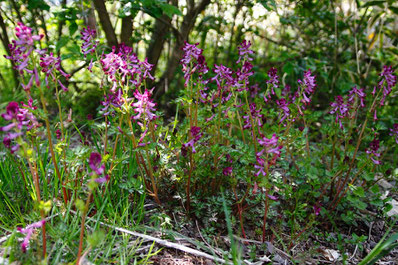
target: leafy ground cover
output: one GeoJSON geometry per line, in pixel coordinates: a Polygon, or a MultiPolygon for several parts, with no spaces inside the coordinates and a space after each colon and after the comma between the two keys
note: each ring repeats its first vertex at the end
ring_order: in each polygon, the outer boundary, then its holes
{"type": "Polygon", "coordinates": [[[103,97],[95,115],[89,115],[86,120],[76,120],[66,101],[68,89],[64,84],[70,76],[61,69],[61,58],[41,48],[40,43],[43,36],[19,22],[7,58],[12,61],[20,76],[25,100],[7,102],[2,115],[2,155],[0,167],[0,209],[3,261],[25,264],[85,264],[91,262],[98,264],[137,264],[178,262],[167,254],[176,249],[181,262],[189,263],[276,264],[332,263],[357,264],[362,260],[367,265],[383,257],[387,263],[396,260],[396,194],[398,124],[385,118],[394,109],[397,79],[392,66],[382,66],[377,77],[364,87],[353,86],[344,94],[334,97],[326,109],[312,104],[312,96],[318,92],[317,75],[323,74],[310,69],[304,71],[297,83],[285,84],[278,69],[270,68],[263,83],[254,83],[253,52],[250,41],[244,41],[237,47],[238,60],[229,66],[219,64],[209,67],[198,44],[185,43],[180,61],[185,82],[176,101],[177,110],[172,117],[164,115],[152,98],[154,90],[146,85],[153,79],[147,59],[140,60],[131,47],[121,44],[108,51],[97,41],[95,29],[85,28],[81,31],[81,52],[87,62],[85,72],[101,75],[100,91],[103,97]]]}

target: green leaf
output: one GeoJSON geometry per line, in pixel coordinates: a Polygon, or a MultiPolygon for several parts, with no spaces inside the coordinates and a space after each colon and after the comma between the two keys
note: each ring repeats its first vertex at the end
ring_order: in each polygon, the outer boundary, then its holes
{"type": "Polygon", "coordinates": [[[357,196],[363,198],[361,197],[365,197],[365,193],[363,188],[361,187],[354,187],[353,189],[353,193],[357,196]]]}
{"type": "Polygon", "coordinates": [[[162,4],[161,7],[162,11],[168,16],[171,18],[175,15],[181,16],[183,15],[182,13],[176,6],[168,4],[162,4]]]}
{"type": "Polygon", "coordinates": [[[28,9],[31,10],[36,9],[48,11],[50,10],[50,7],[45,1],[41,0],[28,0],[28,9]]]}
{"type": "Polygon", "coordinates": [[[69,26],[69,31],[71,37],[76,31],[77,31],[78,27],[77,23],[74,21],[73,20],[69,26]]]}
{"type": "Polygon", "coordinates": [[[58,42],[57,42],[56,46],[56,50],[57,52],[69,42],[69,37],[65,36],[62,36],[58,42]]]}
{"type": "Polygon", "coordinates": [[[282,71],[283,69],[283,73],[284,72],[289,75],[291,75],[292,74],[294,70],[294,66],[291,62],[287,62],[283,67],[282,71]]]}
{"type": "Polygon", "coordinates": [[[387,7],[394,13],[398,15],[398,7],[391,6],[387,7]]]}
{"type": "Polygon", "coordinates": [[[275,0],[260,0],[259,3],[265,7],[263,8],[265,8],[269,11],[275,11],[277,10],[277,6],[276,5],[275,0]]]}
{"type": "Polygon", "coordinates": [[[87,240],[90,246],[94,248],[100,244],[105,238],[105,232],[103,230],[99,230],[97,231],[96,231],[90,235],[89,235],[87,240]]]}

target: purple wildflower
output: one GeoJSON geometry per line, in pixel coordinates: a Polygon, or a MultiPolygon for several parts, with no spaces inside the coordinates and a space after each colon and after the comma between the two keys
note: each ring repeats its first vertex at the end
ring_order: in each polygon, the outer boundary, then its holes
{"type": "Polygon", "coordinates": [[[151,112],[157,110],[153,107],[155,107],[157,103],[153,103],[150,97],[152,92],[145,89],[144,93],[142,95],[137,89],[134,93],[134,97],[139,101],[132,103],[133,108],[134,107],[135,107],[134,111],[138,114],[132,118],[136,120],[141,118],[143,120],[147,120],[151,121],[157,118],[157,116],[151,112]]]}
{"type": "Polygon", "coordinates": [[[280,149],[282,149],[282,146],[278,146],[278,142],[279,138],[275,135],[277,134],[273,134],[271,138],[266,138],[265,135],[262,139],[258,139],[258,143],[264,148],[261,151],[256,154],[259,157],[263,155],[265,153],[271,153],[278,157],[280,154],[280,149]]]}
{"type": "Polygon", "coordinates": [[[370,148],[366,149],[366,153],[370,155],[370,158],[375,165],[377,165],[381,164],[381,161],[376,159],[376,158],[380,157],[381,153],[378,153],[378,152],[380,145],[380,141],[375,138],[374,140],[370,142],[369,147],[370,148]]]}
{"type": "Polygon", "coordinates": [[[29,70],[29,62],[30,56],[34,51],[41,56],[44,52],[44,50],[35,49],[35,42],[41,40],[44,35],[33,35],[31,28],[26,26],[22,23],[18,21],[18,25],[15,29],[15,32],[17,39],[12,41],[12,44],[9,45],[10,55],[4,57],[11,60],[15,63],[15,68],[21,75],[25,72],[31,76],[27,84],[21,84],[25,91],[30,91],[35,79],[36,86],[40,86],[40,82],[37,69],[35,68],[29,70]]]}
{"type": "Polygon", "coordinates": [[[391,132],[390,135],[395,137],[395,141],[398,145],[398,123],[394,123],[396,124],[393,124],[393,128],[390,129],[391,132]]]}
{"type": "Polygon", "coordinates": [[[213,81],[215,80],[219,89],[221,89],[221,85],[224,81],[225,83],[223,84],[228,86],[234,84],[234,80],[232,76],[233,71],[229,68],[223,65],[214,65],[214,69],[213,70],[216,75],[212,78],[210,79],[213,81]]]}
{"type": "Polygon", "coordinates": [[[317,217],[320,213],[321,209],[321,207],[317,205],[314,205],[313,208],[315,214],[317,217]]]}
{"type": "Polygon", "coordinates": [[[182,65],[182,70],[184,74],[185,84],[183,85],[187,86],[192,75],[195,72],[199,74],[199,79],[202,79],[203,75],[207,73],[208,72],[208,68],[206,63],[205,58],[202,54],[203,50],[198,48],[199,43],[191,44],[187,42],[185,42],[184,46],[182,49],[184,52],[183,58],[180,61],[182,65]]]}
{"type": "Polygon", "coordinates": [[[56,138],[59,140],[61,137],[61,132],[58,128],[56,131],[56,138]]]}
{"type": "Polygon", "coordinates": [[[277,105],[280,109],[281,110],[281,114],[279,116],[279,123],[281,123],[286,119],[288,118],[290,114],[290,110],[288,106],[288,101],[287,103],[286,99],[283,98],[279,100],[276,100],[277,105]]]}
{"type": "Polygon", "coordinates": [[[102,105],[105,107],[100,111],[104,112],[103,115],[106,116],[110,114],[112,111],[112,115],[113,113],[112,109],[109,109],[110,107],[119,108],[123,105],[125,101],[123,97],[122,96],[122,91],[119,87],[119,90],[112,93],[112,92],[107,95],[104,95],[104,101],[101,101],[101,105],[102,105]]]}
{"type": "Polygon", "coordinates": [[[250,49],[251,45],[251,42],[249,41],[243,40],[241,44],[240,44],[238,48],[239,54],[239,58],[237,62],[236,62],[237,64],[241,62],[242,61],[251,61],[254,59],[249,56],[255,53],[254,52],[254,51],[250,49]]]}
{"type": "Polygon", "coordinates": [[[258,163],[254,165],[254,168],[258,171],[255,174],[255,176],[259,176],[260,174],[264,176],[266,176],[267,175],[265,167],[266,167],[265,161],[264,159],[257,156],[256,160],[257,162],[258,163]]]}
{"type": "MultiPolygon", "coordinates": [[[[52,52],[48,55],[46,55],[40,58],[40,65],[42,69],[41,71],[46,74],[45,80],[47,87],[49,86],[48,79],[49,76],[51,76],[53,81],[55,81],[56,80],[55,71],[57,71],[67,79],[71,76],[70,75],[64,72],[61,68],[61,59],[58,57],[54,57],[52,52]]],[[[61,87],[65,92],[69,90],[58,80],[58,82],[61,87]]]]}
{"type": "Polygon", "coordinates": [[[365,108],[364,102],[364,98],[365,100],[366,95],[363,88],[357,88],[355,85],[349,92],[348,99],[348,103],[351,105],[353,105],[355,101],[359,100],[360,104],[359,106],[363,108],[364,106],[365,108]]]}
{"type": "Polygon", "coordinates": [[[190,132],[192,137],[190,141],[184,144],[183,145],[182,149],[186,150],[186,149],[188,146],[191,147],[192,153],[196,153],[196,150],[194,145],[200,140],[203,134],[204,133],[200,133],[201,128],[196,126],[192,126],[190,130],[190,132]]]}
{"type": "Polygon", "coordinates": [[[341,130],[343,127],[341,119],[342,119],[348,116],[349,112],[349,104],[346,104],[341,96],[336,96],[335,98],[335,102],[331,103],[332,110],[328,113],[332,114],[336,114],[336,124],[338,121],[341,130]]]}
{"type": "Polygon", "coordinates": [[[39,228],[44,226],[46,222],[44,218],[43,220],[36,222],[27,226],[28,227],[22,228],[19,227],[17,228],[18,232],[19,232],[26,235],[21,245],[21,248],[24,253],[25,253],[29,244],[30,239],[35,229],[39,228]]]}
{"type": "Polygon", "coordinates": [[[309,70],[304,73],[304,76],[303,80],[298,80],[299,85],[300,83],[301,89],[301,94],[302,98],[301,102],[305,104],[309,104],[311,101],[310,97],[314,92],[316,87],[316,83],[315,76],[312,76],[311,69],[307,69],[309,70]]]}
{"type": "Polygon", "coordinates": [[[246,129],[252,128],[251,119],[253,119],[253,122],[257,124],[259,128],[263,126],[262,121],[263,116],[261,113],[261,108],[257,109],[257,107],[255,103],[251,103],[249,106],[250,110],[250,114],[248,113],[242,117],[244,120],[244,124],[243,128],[246,129]]]}
{"type": "Polygon", "coordinates": [[[225,167],[223,170],[223,175],[227,176],[231,176],[232,174],[232,167],[225,167]]]}
{"type": "Polygon", "coordinates": [[[93,180],[96,181],[94,182],[100,183],[107,182],[105,181],[109,180],[109,175],[105,175],[104,174],[105,172],[105,165],[103,164],[101,164],[102,158],[100,154],[95,152],[92,152],[89,159],[89,166],[93,172],[92,175],[95,174],[99,177],[93,180]],[[102,176],[101,178],[101,174],[105,176],[102,176]]]}
{"type": "Polygon", "coordinates": [[[277,74],[277,69],[273,67],[268,71],[268,75],[270,79],[266,81],[267,84],[271,84],[273,88],[278,88],[280,82],[279,80],[279,76],[277,74]]]}
{"type": "MultiPolygon", "coordinates": [[[[81,47],[84,57],[87,57],[88,54],[94,54],[95,52],[95,50],[99,42],[94,39],[96,35],[96,30],[94,29],[90,29],[90,27],[84,28],[81,32],[83,43],[81,47]]],[[[91,58],[88,69],[90,72],[93,66],[93,59],[91,58]]]]}
{"type": "Polygon", "coordinates": [[[22,135],[21,129],[25,128],[26,130],[30,130],[33,128],[39,126],[35,116],[30,112],[34,107],[30,108],[24,104],[21,105],[25,106],[21,108],[17,102],[10,102],[6,108],[6,112],[1,115],[6,121],[12,122],[3,127],[0,127],[0,131],[8,132],[3,140],[6,147],[10,149],[12,153],[16,152],[19,148],[19,144],[14,145],[16,146],[11,146],[11,141],[22,135]],[[12,129],[15,132],[11,132],[12,129]]]}

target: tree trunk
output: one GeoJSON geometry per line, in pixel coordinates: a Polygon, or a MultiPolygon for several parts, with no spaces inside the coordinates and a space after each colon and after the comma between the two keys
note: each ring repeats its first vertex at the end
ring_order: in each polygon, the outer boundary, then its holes
{"type": "Polygon", "coordinates": [[[120,41],[128,46],[131,46],[132,44],[132,38],[131,40],[133,29],[133,18],[131,15],[123,18],[122,19],[122,25],[121,32],[120,41]]]}
{"type": "MultiPolygon", "coordinates": [[[[2,29],[1,40],[7,54],[8,55],[10,56],[11,54],[9,47],[10,43],[7,32],[5,23],[4,22],[2,15],[0,13],[0,28],[2,29]]],[[[15,65],[13,61],[11,61],[12,67],[13,75],[15,82],[15,86],[18,87],[19,85],[19,81],[18,76],[19,76],[18,72],[15,68],[15,65]]]]}
{"type": "Polygon", "coordinates": [[[210,4],[210,0],[201,0],[195,7],[194,1],[190,0],[188,3],[188,8],[187,13],[184,17],[181,25],[178,34],[175,34],[176,40],[170,59],[168,60],[166,69],[163,75],[160,79],[156,86],[156,91],[154,97],[157,98],[164,92],[165,88],[173,77],[183,53],[182,48],[185,41],[188,41],[189,34],[194,26],[197,16],[210,4]]]}
{"type": "Polygon", "coordinates": [[[107,40],[108,46],[113,47],[113,46],[117,46],[118,44],[117,38],[113,27],[110,20],[109,13],[107,12],[104,0],[93,0],[94,6],[96,10],[97,11],[101,26],[105,33],[105,36],[107,40]]]}

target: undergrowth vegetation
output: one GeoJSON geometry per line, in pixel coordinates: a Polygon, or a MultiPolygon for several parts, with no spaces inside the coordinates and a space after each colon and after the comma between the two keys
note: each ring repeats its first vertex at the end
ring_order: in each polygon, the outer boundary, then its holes
{"type": "MultiPolygon", "coordinates": [[[[81,33],[81,52],[87,63],[87,71],[101,74],[100,90],[103,97],[96,116],[89,115],[86,121],[77,121],[65,102],[68,89],[64,84],[69,77],[60,67],[61,58],[39,47],[43,35],[38,35],[20,22],[15,29],[15,39],[10,46],[11,56],[6,57],[13,62],[20,76],[26,99],[21,102],[9,101],[2,115],[2,155],[0,166],[0,213],[1,228],[6,236],[4,257],[27,264],[41,262],[55,264],[91,260],[97,263],[145,263],[156,254],[152,247],[143,255],[136,252],[141,243],[102,224],[128,228],[134,231],[149,231],[152,226],[161,231],[163,236],[173,238],[172,230],[182,231],[184,223],[199,222],[204,237],[210,242],[214,236],[229,235],[231,239],[230,252],[225,252],[223,257],[239,265],[242,248],[233,243],[234,235],[242,239],[273,243],[288,254],[313,233],[327,240],[338,240],[343,249],[345,243],[358,245],[367,238],[354,235],[350,242],[330,237],[329,233],[378,218],[389,218],[387,214],[391,209],[391,197],[386,196],[377,183],[397,177],[398,124],[384,118],[396,100],[396,76],[391,66],[381,67],[379,76],[364,87],[354,86],[343,95],[336,96],[325,109],[313,104],[311,98],[318,90],[316,78],[322,72],[307,69],[296,83],[284,84],[280,77],[284,74],[274,68],[269,69],[267,79],[260,83],[253,83],[254,67],[251,63],[255,54],[249,41],[243,41],[238,48],[239,59],[230,66],[221,65],[208,66],[198,44],[185,43],[180,61],[185,82],[175,103],[178,107],[174,117],[165,116],[152,99],[153,89],[147,85],[153,77],[148,59],[140,60],[130,47],[122,44],[108,52],[97,42],[95,29],[85,28],[81,33]]],[[[256,260],[256,248],[248,243],[252,258],[256,260]]]]}

